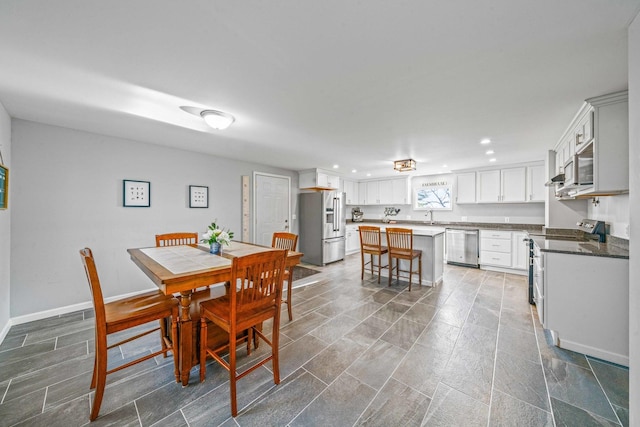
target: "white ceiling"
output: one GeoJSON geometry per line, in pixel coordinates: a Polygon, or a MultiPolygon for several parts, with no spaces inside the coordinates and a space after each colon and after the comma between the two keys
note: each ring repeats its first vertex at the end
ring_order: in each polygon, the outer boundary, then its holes
{"type": "Polygon", "coordinates": [[[640,0],[489,0],[302,0],[202,1],[138,0],[134,1],[4,0],[0,1],[0,101],[13,117],[297,170],[340,164],[339,172],[359,178],[392,174],[393,159],[416,158],[420,175],[490,165],[481,138],[491,137],[497,165],[543,159],[547,150],[553,147],[584,99],[627,88],[627,27],[640,9],[640,0]],[[224,132],[208,128],[200,118],[181,111],[180,106],[208,107],[233,114],[237,121],[224,132]]]}

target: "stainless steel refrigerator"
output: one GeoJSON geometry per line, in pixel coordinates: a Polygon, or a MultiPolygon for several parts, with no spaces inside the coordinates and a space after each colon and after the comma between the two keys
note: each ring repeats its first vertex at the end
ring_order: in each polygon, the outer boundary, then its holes
{"type": "Polygon", "coordinates": [[[345,193],[334,191],[322,191],[311,193],[300,193],[299,198],[299,251],[303,253],[302,261],[312,264],[322,266],[345,258],[345,236],[346,222],[345,193]]]}

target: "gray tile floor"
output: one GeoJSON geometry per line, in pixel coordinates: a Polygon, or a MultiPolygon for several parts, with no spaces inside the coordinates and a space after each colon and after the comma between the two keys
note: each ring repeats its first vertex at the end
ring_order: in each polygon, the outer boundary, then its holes
{"type": "MultiPolygon", "coordinates": [[[[408,293],[405,282],[388,287],[385,278],[380,285],[369,274],[361,282],[359,254],[321,269],[322,273],[297,281],[296,285],[314,283],[294,290],[294,322],[281,322],[281,385],[273,386],[269,364],[238,382],[239,416],[230,418],[227,372],[212,362],[208,365],[206,382],[199,383],[197,368],[192,371],[190,385],[186,389],[175,383],[171,358],[157,358],[110,376],[99,418],[91,425],[146,426],[256,425],[327,426],[375,425],[380,426],[553,426],[628,425],[628,369],[548,345],[549,336],[540,326],[526,298],[526,279],[520,276],[449,266],[445,267],[445,282],[434,288],[414,286],[408,293]]],[[[87,425],[92,395],[89,390],[93,358],[93,312],[89,310],[12,327],[0,348],[0,426],[23,425],[70,426],[87,425]]],[[[109,356],[118,363],[160,345],[155,334],[148,341],[115,348],[109,356]]],[[[249,357],[259,357],[265,345],[249,357]]]]}

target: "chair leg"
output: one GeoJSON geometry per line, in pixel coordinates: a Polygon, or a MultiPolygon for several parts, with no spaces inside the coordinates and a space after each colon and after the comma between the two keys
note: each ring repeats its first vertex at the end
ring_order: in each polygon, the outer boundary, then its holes
{"type": "Polygon", "coordinates": [[[365,256],[363,251],[361,249],[361,281],[363,281],[364,277],[365,263],[364,258],[365,256]]]}
{"type": "Polygon", "coordinates": [[[95,392],[90,416],[90,420],[93,421],[98,417],[106,383],[107,359],[107,350],[106,337],[104,337],[104,343],[96,345],[96,360],[94,372],[95,384],[95,392]]]}
{"type": "Polygon", "coordinates": [[[412,257],[409,261],[409,293],[411,290],[413,272],[413,259],[412,257]]]}
{"type": "Polygon", "coordinates": [[[160,332],[161,338],[161,347],[164,353],[163,352],[163,357],[166,359],[167,355],[166,348],[167,350],[167,345],[164,338],[169,336],[167,333],[167,325],[166,320],[168,319],[159,319],[160,332]]]}
{"type": "Polygon", "coordinates": [[[391,286],[392,279],[393,273],[393,258],[391,257],[389,257],[389,268],[390,266],[389,273],[388,286],[391,286]]]}
{"type": "Polygon", "coordinates": [[[200,382],[203,382],[205,380],[206,374],[207,338],[207,328],[206,319],[201,316],[200,327],[200,382]]]}
{"type": "Polygon", "coordinates": [[[374,253],[370,254],[370,264],[371,274],[373,277],[374,273],[374,253]]]}
{"type": "Polygon", "coordinates": [[[378,284],[380,284],[381,268],[381,256],[379,253],[378,257],[379,261],[378,262],[378,284]]]}
{"type": "Polygon", "coordinates": [[[287,283],[287,302],[289,321],[293,321],[292,308],[292,276],[290,275],[288,280],[287,283]]]}
{"type": "Polygon", "coordinates": [[[176,382],[180,382],[179,358],[179,354],[178,347],[179,347],[178,334],[177,320],[178,316],[178,310],[176,309],[172,315],[171,330],[172,345],[171,348],[174,360],[174,371],[176,382]]]}
{"type": "Polygon", "coordinates": [[[236,346],[237,342],[236,338],[237,334],[234,326],[231,326],[229,333],[229,366],[230,388],[231,411],[233,417],[237,417],[236,383],[237,380],[236,375],[236,346]]]}
{"type": "Polygon", "coordinates": [[[272,350],[272,366],[274,377],[274,384],[280,384],[279,359],[279,331],[280,315],[277,311],[273,319],[271,344],[272,350]]]}
{"type": "Polygon", "coordinates": [[[419,259],[419,281],[420,287],[422,284],[422,257],[420,254],[418,261],[419,259]]]}

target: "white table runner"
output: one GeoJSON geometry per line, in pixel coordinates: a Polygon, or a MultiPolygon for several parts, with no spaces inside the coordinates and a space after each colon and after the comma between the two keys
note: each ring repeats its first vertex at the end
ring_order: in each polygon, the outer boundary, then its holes
{"type": "Polygon", "coordinates": [[[190,246],[170,246],[166,247],[159,247],[140,249],[143,253],[174,274],[178,274],[218,267],[225,267],[231,265],[231,260],[204,251],[190,246]]]}

